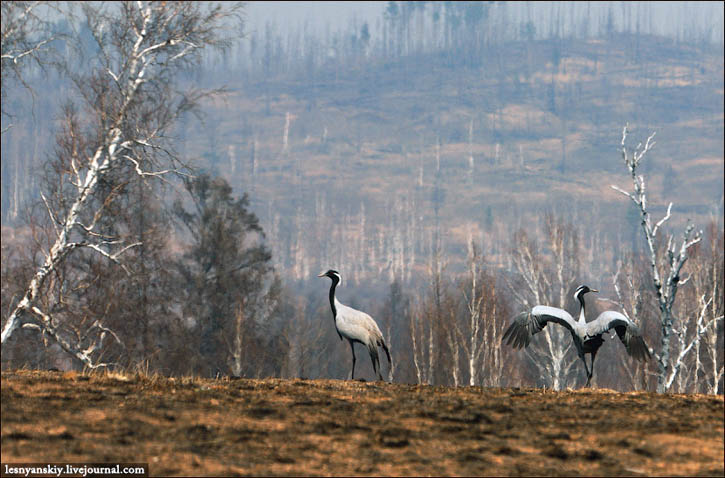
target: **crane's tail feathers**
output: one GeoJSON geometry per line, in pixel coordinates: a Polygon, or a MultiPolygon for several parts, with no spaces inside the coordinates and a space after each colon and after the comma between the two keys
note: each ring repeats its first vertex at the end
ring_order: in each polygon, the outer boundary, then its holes
{"type": "Polygon", "coordinates": [[[389,350],[384,340],[381,340],[381,345],[386,354],[387,359],[390,367],[391,365],[392,367],[392,363],[389,350]]]}
{"type": "Polygon", "coordinates": [[[523,312],[514,318],[514,320],[504,333],[502,340],[515,348],[520,348],[527,347],[529,344],[531,335],[528,329],[527,324],[529,320],[529,312],[523,312]]]}
{"type": "Polygon", "coordinates": [[[383,338],[379,338],[381,339],[378,341],[378,345],[382,347],[385,352],[388,362],[389,366],[388,375],[388,381],[392,383],[393,379],[393,372],[394,368],[392,362],[390,354],[389,349],[383,338]]]}
{"type": "Polygon", "coordinates": [[[374,371],[380,380],[382,378],[380,372],[379,356],[377,348],[377,345],[375,341],[370,341],[368,348],[371,359],[373,366],[374,371]]]}

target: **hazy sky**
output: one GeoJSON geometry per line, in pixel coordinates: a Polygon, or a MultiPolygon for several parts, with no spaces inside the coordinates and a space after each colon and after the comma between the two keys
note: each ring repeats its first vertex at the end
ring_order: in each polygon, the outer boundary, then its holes
{"type": "MultiPolygon", "coordinates": [[[[509,14],[518,21],[537,19],[545,25],[549,16],[558,10],[552,6],[563,6],[563,15],[580,15],[591,8],[594,23],[611,8],[617,23],[621,24],[622,15],[625,9],[635,14],[642,8],[642,19],[647,22],[652,32],[671,36],[691,25],[712,29],[712,39],[718,43],[723,34],[723,2],[688,1],[684,2],[657,1],[621,2],[519,2],[513,1],[507,3],[509,14]]],[[[380,19],[386,5],[387,1],[352,1],[348,2],[336,1],[254,1],[246,3],[246,31],[263,31],[265,22],[269,21],[276,24],[283,31],[300,28],[307,21],[313,30],[321,31],[327,24],[343,28],[347,27],[351,18],[356,17],[361,25],[366,20],[372,29],[380,19]]]]}
{"type": "Polygon", "coordinates": [[[253,1],[247,3],[246,9],[247,29],[263,29],[265,21],[272,21],[283,28],[301,25],[307,21],[315,28],[339,22],[346,26],[348,20],[354,16],[361,20],[366,20],[371,24],[379,17],[387,2],[383,1],[374,2],[316,1],[253,1]]]}

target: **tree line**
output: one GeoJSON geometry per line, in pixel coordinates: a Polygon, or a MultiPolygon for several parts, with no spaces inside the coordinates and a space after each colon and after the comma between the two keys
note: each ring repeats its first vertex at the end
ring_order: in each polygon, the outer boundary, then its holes
{"type": "Polygon", "coordinates": [[[627,43],[633,61],[642,61],[646,56],[640,45],[643,36],[660,35],[681,43],[722,49],[722,25],[716,22],[717,10],[708,4],[658,6],[647,2],[565,3],[552,2],[513,4],[509,2],[477,1],[436,2],[426,1],[388,1],[375,20],[350,19],[347,24],[339,23],[322,27],[305,23],[284,30],[270,20],[261,29],[249,32],[249,42],[220,56],[209,58],[209,66],[220,63],[227,69],[246,71],[249,79],[261,77],[267,79],[292,74],[310,81],[325,78],[329,71],[337,72],[346,68],[359,68],[393,60],[407,64],[419,63],[424,57],[430,68],[442,65],[475,68],[485,66],[492,61],[501,61],[496,50],[504,43],[513,42],[525,45],[538,41],[553,42],[559,46],[549,60],[556,63],[561,57],[561,50],[569,43],[617,37],[627,43]]]}

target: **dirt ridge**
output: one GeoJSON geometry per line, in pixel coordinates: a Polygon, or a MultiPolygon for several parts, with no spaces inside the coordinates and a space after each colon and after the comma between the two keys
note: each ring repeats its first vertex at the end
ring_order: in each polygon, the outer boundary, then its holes
{"type": "Polygon", "coordinates": [[[336,380],[171,378],[133,374],[91,374],[31,371],[2,372],[2,462],[149,462],[151,475],[628,475],[724,475],[724,396],[670,395],[590,389],[559,392],[537,389],[458,388],[336,380]]]}

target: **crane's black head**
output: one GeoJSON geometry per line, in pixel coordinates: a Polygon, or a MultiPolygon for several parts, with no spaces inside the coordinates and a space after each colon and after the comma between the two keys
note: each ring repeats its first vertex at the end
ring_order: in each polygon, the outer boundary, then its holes
{"type": "Polygon", "coordinates": [[[341,282],[342,278],[339,272],[335,270],[331,269],[330,269],[325,272],[320,273],[317,277],[328,277],[334,282],[341,282]]]}
{"type": "Polygon", "coordinates": [[[578,300],[582,301],[583,299],[584,294],[591,292],[599,292],[599,291],[595,289],[590,289],[588,286],[584,285],[580,285],[576,290],[574,294],[574,298],[578,300]]]}

